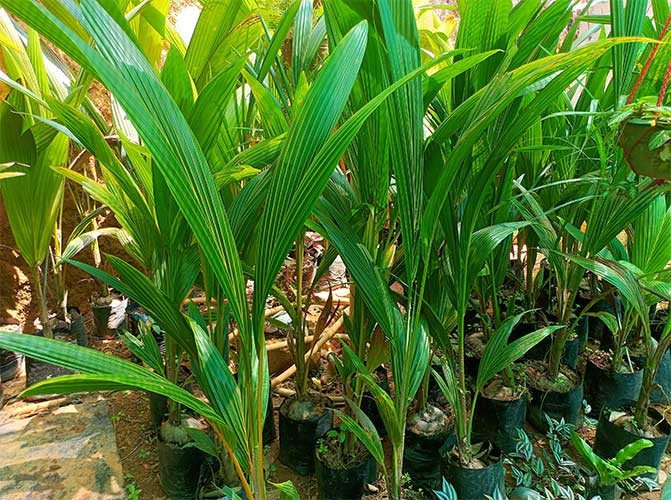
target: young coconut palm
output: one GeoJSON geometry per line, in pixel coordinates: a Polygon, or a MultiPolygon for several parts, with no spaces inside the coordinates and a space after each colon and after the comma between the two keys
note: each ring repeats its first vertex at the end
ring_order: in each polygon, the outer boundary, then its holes
{"type": "Polygon", "coordinates": [[[609,405],[602,411],[597,428],[595,450],[601,457],[610,458],[616,455],[621,447],[628,445],[647,435],[657,445],[640,454],[635,459],[627,462],[627,468],[642,465],[658,469],[671,432],[668,425],[656,410],[650,408],[652,391],[657,387],[655,381],[663,360],[671,346],[671,322],[667,321],[660,336],[659,342],[655,342],[651,335],[649,311],[650,305],[661,300],[668,301],[671,297],[671,289],[665,272],[662,282],[656,273],[646,275],[628,263],[597,257],[593,259],[585,259],[578,257],[570,257],[576,264],[590,271],[617,289],[622,301],[635,312],[644,338],[645,354],[645,363],[642,382],[635,402],[629,400],[609,405]]]}
{"type": "Polygon", "coordinates": [[[98,353],[46,341],[40,345],[14,335],[1,335],[0,344],[57,364],[67,365],[86,374],[48,381],[32,389],[32,393],[107,388],[136,387],[162,394],[200,413],[209,420],[236,467],[248,497],[266,498],[262,434],[269,385],[263,325],[265,302],[276,275],[295,237],[327,182],[334,165],[368,116],[392,93],[425,71],[421,68],[404,76],[333,131],[349,94],[366,45],[366,23],[358,24],[338,43],[304,97],[303,104],[296,113],[278,159],[270,172],[266,201],[260,225],[264,238],[260,241],[254,270],[255,288],[251,318],[248,311],[242,267],[227,214],[216,190],[214,177],[188,123],[124,28],[94,0],[84,0],[81,5],[82,24],[96,42],[95,50],[35,1],[9,1],[7,7],[29,25],[37,27],[84,68],[102,80],[125,110],[152,155],[152,159],[193,232],[204,259],[225,295],[239,332],[237,383],[198,319],[186,318],[144,275],[119,259],[109,258],[122,281],[89,266],[77,264],[139,302],[190,357],[195,374],[210,403],[202,403],[158,375],[98,353]]]}
{"type": "MultiPolygon", "coordinates": [[[[550,264],[557,286],[551,304],[556,308],[557,322],[567,326],[554,335],[547,365],[534,365],[541,378],[549,383],[549,391],[569,397],[573,392],[581,390],[573,372],[563,362],[566,344],[575,331],[579,319],[574,312],[576,303],[587,269],[578,263],[578,259],[590,260],[603,255],[610,250],[617,255],[617,248],[622,247],[616,237],[634,220],[659,196],[660,189],[643,182],[639,189],[632,189],[627,168],[620,166],[612,181],[588,185],[583,183],[582,194],[577,200],[562,204],[561,216],[548,206],[546,214],[538,202],[546,198],[542,192],[532,194],[522,188],[523,200],[519,205],[521,214],[528,220],[537,222],[532,226],[538,240],[538,245],[550,264]]],[[[554,419],[563,417],[568,421],[575,421],[580,407],[574,404],[566,404],[562,414],[551,415],[554,419]]],[[[540,406],[537,421],[542,423],[544,409],[540,406]]],[[[598,298],[583,311],[588,312],[598,298]]]]}
{"type": "MultiPolygon", "coordinates": [[[[609,375],[613,380],[612,384],[602,383],[587,376],[586,388],[598,405],[596,415],[602,404],[609,405],[625,400],[633,400],[637,398],[641,383],[643,365],[640,361],[650,347],[645,343],[651,340],[645,333],[637,307],[631,300],[619,300],[620,292],[613,286],[611,290],[613,297],[610,302],[614,304],[613,312],[601,311],[587,314],[603,321],[613,335],[612,344],[604,337],[601,342],[601,350],[595,355],[602,358],[605,356],[609,375]],[[617,379],[627,383],[615,383],[617,379]]],[[[650,205],[627,229],[627,241],[623,246],[613,249],[610,257],[625,266],[646,282],[663,282],[666,278],[665,268],[671,257],[671,241],[668,230],[671,223],[671,215],[664,196],[660,195],[650,205]]],[[[644,294],[652,318],[660,298],[652,294],[644,294]]],[[[669,387],[669,382],[661,381],[661,392],[666,392],[669,387]]],[[[587,366],[593,370],[593,363],[587,366]]],[[[663,394],[661,399],[669,398],[663,394]]],[[[589,303],[583,311],[590,307],[589,303]]]]}
{"type": "MultiPolygon", "coordinates": [[[[53,170],[52,166],[66,166],[69,142],[65,134],[53,133],[49,126],[39,121],[39,118],[49,118],[48,110],[41,104],[37,104],[13,90],[0,104],[0,127],[3,131],[0,141],[0,164],[5,165],[4,175],[17,174],[14,178],[6,178],[0,186],[4,205],[17,248],[30,270],[32,283],[39,308],[39,317],[44,337],[53,337],[49,314],[47,283],[47,256],[63,197],[64,177],[53,170]]],[[[2,46],[9,78],[22,81],[28,90],[40,99],[63,96],[65,89],[47,73],[37,32],[33,30],[28,30],[28,46],[24,44],[12,21],[4,10],[0,10],[0,30],[4,36],[2,46]]]]}

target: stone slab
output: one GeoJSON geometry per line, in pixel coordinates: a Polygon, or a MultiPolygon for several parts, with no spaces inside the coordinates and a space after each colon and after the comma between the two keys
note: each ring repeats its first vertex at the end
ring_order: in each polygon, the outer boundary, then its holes
{"type": "Polygon", "coordinates": [[[63,499],[86,500],[115,500],[125,498],[122,467],[116,444],[114,427],[110,418],[109,403],[98,395],[84,395],[56,400],[54,404],[16,400],[6,405],[0,412],[0,498],[4,500],[48,500],[63,499]]]}

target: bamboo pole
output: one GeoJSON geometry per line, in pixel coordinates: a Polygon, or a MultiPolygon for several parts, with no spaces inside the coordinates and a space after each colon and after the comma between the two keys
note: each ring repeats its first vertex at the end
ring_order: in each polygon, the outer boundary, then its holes
{"type": "MultiPolygon", "coordinates": [[[[275,342],[267,343],[267,351],[269,352],[286,348],[288,347],[288,343],[285,339],[285,341],[279,341],[275,342]]],[[[349,336],[346,334],[338,334],[333,337],[341,340],[348,340],[349,336]]],[[[310,344],[314,339],[314,335],[309,335],[304,338],[305,344],[310,344]]]]}
{"type": "MultiPolygon", "coordinates": [[[[336,336],[337,333],[344,323],[344,316],[349,310],[345,310],[335,323],[334,323],[323,332],[316,344],[312,350],[318,352],[324,344],[336,336]]],[[[296,367],[295,364],[276,377],[272,379],[271,384],[273,388],[290,378],[296,372],[296,367]]],[[[311,354],[307,353],[305,358],[308,362],[311,354]]]]}
{"type": "MultiPolygon", "coordinates": [[[[278,395],[283,397],[288,398],[295,396],[296,392],[291,389],[278,387],[273,389],[273,392],[278,395]]],[[[344,404],[346,399],[342,396],[329,396],[329,398],[333,403],[338,404],[344,404]]]]}

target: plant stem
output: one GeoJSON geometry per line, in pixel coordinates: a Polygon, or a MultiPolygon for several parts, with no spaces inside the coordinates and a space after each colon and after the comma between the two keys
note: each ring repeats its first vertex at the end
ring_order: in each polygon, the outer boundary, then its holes
{"type": "Polygon", "coordinates": [[[264,467],[264,460],[262,446],[259,454],[258,446],[254,453],[254,465],[251,476],[254,494],[251,498],[262,500],[265,500],[266,496],[266,489],[264,467]]]}
{"type": "Polygon", "coordinates": [[[647,428],[647,416],[650,403],[650,397],[654,383],[656,371],[652,366],[650,362],[647,362],[644,371],[643,380],[638,400],[636,405],[634,417],[639,428],[643,429],[647,428]]]}
{"type": "Polygon", "coordinates": [[[614,336],[615,347],[611,365],[612,372],[617,373],[619,370],[625,363],[624,356],[625,358],[626,347],[628,343],[629,334],[636,323],[636,319],[632,314],[633,311],[629,310],[625,313],[624,321],[621,324],[618,319],[618,332],[614,336]]]}
{"type": "Polygon", "coordinates": [[[553,338],[548,365],[548,375],[551,380],[556,380],[559,375],[561,364],[561,360],[565,345],[568,338],[568,328],[564,328],[557,331],[553,338]]]}
{"type": "Polygon", "coordinates": [[[389,495],[392,500],[401,500],[402,482],[403,456],[404,452],[404,440],[401,440],[400,443],[392,443],[392,457],[393,461],[392,468],[391,486],[389,489],[389,495]]]}
{"type": "Polygon", "coordinates": [[[623,362],[623,347],[621,343],[616,339],[614,350],[611,363],[611,369],[612,373],[618,373],[623,362]]]}
{"type": "Polygon", "coordinates": [[[475,413],[475,409],[477,402],[479,394],[477,391],[474,391],[471,403],[470,411],[467,417],[468,426],[466,435],[467,437],[467,456],[468,460],[463,462],[465,466],[472,461],[471,437],[472,433],[473,422],[475,413]]]}
{"type": "Polygon", "coordinates": [[[45,338],[54,338],[49,319],[49,314],[46,293],[46,289],[42,285],[40,274],[40,265],[38,264],[32,268],[32,280],[35,287],[39,310],[40,321],[42,325],[42,333],[45,338]]]}
{"type": "Polygon", "coordinates": [[[305,355],[305,335],[303,319],[304,318],[302,305],[303,283],[304,243],[304,230],[301,230],[296,240],[296,323],[295,327],[296,347],[296,359],[294,360],[296,365],[296,386],[297,398],[299,399],[305,396],[307,392],[307,383],[305,355]]]}
{"type": "Polygon", "coordinates": [[[504,384],[512,389],[516,388],[517,384],[515,380],[515,375],[511,365],[505,367],[501,374],[504,384]]]}
{"type": "MultiPolygon", "coordinates": [[[[491,296],[493,313],[493,320],[494,324],[493,326],[494,332],[498,328],[501,322],[501,313],[500,306],[496,290],[497,290],[497,285],[492,278],[492,292],[491,296]]],[[[489,332],[486,338],[489,339],[489,332]]]]}
{"type": "Polygon", "coordinates": [[[570,320],[570,316],[575,298],[575,293],[565,287],[561,287],[560,304],[560,324],[567,325],[553,335],[549,361],[548,372],[550,379],[554,381],[559,376],[561,365],[561,361],[567,341],[572,330],[568,325],[570,320]]]}
{"type": "Polygon", "coordinates": [[[418,392],[417,399],[417,411],[424,409],[428,403],[428,393],[430,378],[430,373],[431,363],[430,361],[423,379],[418,392]]]}
{"type": "Polygon", "coordinates": [[[246,496],[249,499],[253,499],[254,497],[249,484],[246,477],[234,452],[230,446],[225,439],[222,433],[218,429],[216,425],[214,425],[213,428],[216,435],[218,436],[219,440],[224,446],[233,464],[246,496]]]}
{"type": "MultiPolygon", "coordinates": [[[[655,385],[654,382],[662,359],[664,355],[671,346],[671,336],[667,331],[651,355],[648,352],[648,357],[644,371],[642,386],[636,406],[634,415],[636,422],[640,428],[645,429],[647,426],[647,416],[650,403],[650,397],[655,385]]],[[[665,330],[669,329],[667,324],[665,330]]]]}
{"type": "Polygon", "coordinates": [[[468,430],[469,424],[467,415],[468,411],[466,395],[465,354],[465,319],[466,303],[464,300],[462,310],[459,315],[459,323],[458,327],[459,335],[459,349],[457,362],[459,390],[459,399],[461,408],[461,412],[457,412],[458,417],[456,421],[457,437],[457,447],[459,455],[459,459],[466,464],[471,461],[471,457],[470,436],[468,430]]]}
{"type": "MultiPolygon", "coordinates": [[[[357,286],[353,281],[350,285],[350,307],[352,328],[353,332],[348,332],[358,358],[365,361],[367,360],[367,348],[371,333],[366,317],[365,305],[362,298],[357,292],[357,286]]],[[[367,219],[363,235],[363,243],[374,260],[378,257],[379,232],[376,227],[376,209],[372,207],[367,219]]],[[[354,382],[354,392],[359,395],[358,400],[358,406],[360,406],[364,393],[364,385],[363,380],[359,377],[355,377],[354,382]]]]}
{"type": "Polygon", "coordinates": [[[534,289],[534,283],[533,272],[536,259],[537,255],[535,249],[531,248],[527,243],[527,254],[526,273],[526,277],[525,281],[526,289],[527,304],[530,305],[536,303],[536,293],[534,289]]]}
{"type": "MultiPolygon", "coordinates": [[[[177,354],[174,342],[172,341],[170,337],[166,335],[166,375],[168,380],[173,384],[177,384],[178,373],[178,369],[176,360],[177,354]]],[[[168,419],[171,424],[176,426],[181,424],[181,417],[179,404],[172,400],[168,400],[169,408],[168,419]]]]}

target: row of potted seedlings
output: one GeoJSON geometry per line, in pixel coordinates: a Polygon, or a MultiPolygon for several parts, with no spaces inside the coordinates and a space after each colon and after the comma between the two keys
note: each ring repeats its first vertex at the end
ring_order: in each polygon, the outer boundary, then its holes
{"type": "MultiPolygon", "coordinates": [[[[592,416],[598,420],[594,451],[599,457],[610,458],[627,445],[645,437],[654,444],[625,463],[625,468],[640,466],[658,468],[669,441],[670,429],[663,415],[649,404],[671,402],[671,370],[669,325],[666,310],[656,305],[662,299],[648,300],[649,315],[637,316],[631,303],[605,281],[589,275],[577,297],[572,317],[573,332],[567,336],[561,360],[560,373],[556,383],[548,383],[548,359],[562,326],[556,324],[556,316],[545,310],[518,313],[512,301],[508,301],[507,319],[497,331],[484,335],[490,318],[473,308],[469,312],[464,369],[477,399],[470,423],[471,464],[460,464],[452,452],[458,445],[456,429],[463,417],[451,405],[449,384],[441,367],[446,354],[438,348],[433,358],[432,372],[413,407],[406,430],[403,469],[409,475],[413,488],[429,491],[439,489],[444,477],[455,487],[459,498],[478,498],[504,491],[504,472],[502,454],[514,452],[517,435],[527,421],[539,430],[545,430],[549,418],[581,426],[585,399],[592,416]],[[529,340],[521,357],[481,383],[481,360],[488,355],[487,345],[493,337],[504,339],[503,345],[529,340]]],[[[322,498],[361,498],[367,484],[375,482],[379,474],[377,462],[347,427],[348,414],[362,412],[381,437],[387,433],[372,395],[365,389],[354,408],[336,409],[328,397],[308,390],[307,364],[297,374],[298,395],[286,399],[279,409],[279,461],[301,475],[316,474],[322,498]]],[[[195,495],[199,488],[211,486],[210,476],[223,473],[199,446],[193,446],[195,432],[201,431],[195,419],[186,425],[196,430],[184,433],[179,407],[162,396],[151,394],[149,399],[153,424],[157,427],[161,482],[167,493],[175,497],[195,495]]],[[[182,367],[165,362],[171,344],[139,309],[129,309],[127,324],[135,336],[126,335],[127,346],[147,364],[161,364],[150,367],[178,381],[182,367]],[[135,346],[130,339],[141,339],[135,346]]],[[[19,357],[3,350],[3,380],[14,378],[19,357]]],[[[271,400],[264,427],[264,444],[269,444],[277,438],[271,400]]],[[[381,390],[392,392],[390,372],[382,365],[373,372],[381,390]]],[[[345,395],[357,399],[354,386],[337,359],[332,360],[340,369],[345,395]]]]}
{"type": "MultiPolygon", "coordinates": [[[[545,371],[543,350],[551,346],[549,336],[528,350],[522,360],[496,375],[479,393],[472,424],[475,454],[471,466],[464,467],[456,463],[450,452],[456,444],[454,415],[443,393],[444,381],[440,381],[439,355],[434,358],[435,376],[429,380],[426,402],[417,402],[408,422],[405,441],[404,472],[409,475],[413,487],[428,492],[439,488],[444,477],[457,489],[460,498],[482,498],[504,489],[504,472],[502,454],[514,451],[518,432],[528,420],[539,431],[547,426],[547,417],[580,426],[583,418],[583,398],[591,406],[591,416],[600,416],[595,451],[599,456],[611,458],[623,447],[642,438],[650,439],[654,445],[635,456],[624,467],[643,465],[658,468],[669,439],[668,425],[656,410],[650,410],[643,426],[636,419],[634,401],[641,394],[655,402],[666,401],[660,389],[671,382],[663,368],[668,356],[668,342],[660,342],[653,351],[647,370],[648,385],[642,385],[645,370],[611,370],[613,355],[605,332],[604,315],[589,316],[585,313],[575,340],[569,345],[562,369],[564,385],[547,386],[544,382],[545,371]]],[[[358,444],[346,425],[334,427],[334,421],[340,420],[329,398],[307,390],[303,395],[286,399],[279,408],[279,461],[301,475],[316,474],[322,498],[361,498],[366,484],[375,482],[378,473],[375,461],[364,447],[358,444]]],[[[159,442],[162,484],[173,495],[202,486],[203,482],[198,464],[205,460],[202,452],[192,447],[185,454],[182,447],[166,446],[167,436],[162,436],[159,442]]],[[[541,322],[548,320],[542,314],[519,315],[511,328],[510,339],[521,338],[544,327],[541,322]],[[536,319],[537,323],[527,320],[527,315],[536,319]]],[[[377,408],[367,392],[359,405],[381,436],[385,431],[377,408]]],[[[169,412],[164,398],[152,396],[150,400],[154,422],[158,425],[169,412]]],[[[264,429],[264,442],[269,445],[275,438],[274,415],[270,404],[264,429]]],[[[390,390],[387,368],[379,367],[376,371],[376,378],[385,392],[390,390]]],[[[472,352],[468,377],[477,378],[478,356],[472,352]]],[[[605,301],[600,307],[609,308],[605,301]]]]}

